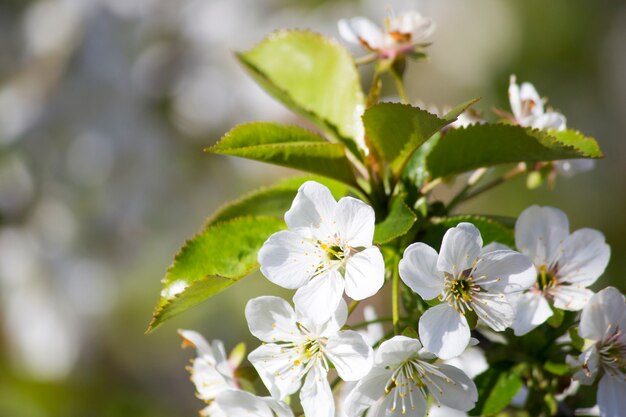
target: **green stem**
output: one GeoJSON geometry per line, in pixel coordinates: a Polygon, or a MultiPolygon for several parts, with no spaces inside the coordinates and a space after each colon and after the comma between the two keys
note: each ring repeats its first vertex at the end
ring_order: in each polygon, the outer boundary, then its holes
{"type": "Polygon", "coordinates": [[[351,302],[348,308],[348,315],[349,317],[358,306],[360,302],[360,301],[355,300],[351,302]]]}
{"type": "Polygon", "coordinates": [[[398,268],[394,267],[393,275],[392,280],[392,318],[393,326],[395,334],[399,334],[399,323],[400,319],[399,314],[399,306],[400,290],[399,275],[398,268]]]}
{"type": "MultiPolygon", "coordinates": [[[[469,200],[509,180],[510,180],[523,173],[527,171],[524,164],[518,164],[515,168],[485,184],[482,186],[475,189],[471,192],[466,192],[461,198],[457,198],[453,199],[454,205],[455,206],[462,202],[469,200]]],[[[448,210],[451,210],[453,207],[452,202],[448,206],[448,210]]]]}
{"type": "Polygon", "coordinates": [[[392,69],[390,72],[391,75],[394,80],[395,85],[398,93],[403,104],[409,104],[409,102],[408,98],[402,77],[402,76],[392,69]]]}
{"type": "Polygon", "coordinates": [[[378,54],[374,53],[372,53],[355,59],[355,64],[358,65],[365,65],[373,62],[377,60],[378,58],[378,54]]]}

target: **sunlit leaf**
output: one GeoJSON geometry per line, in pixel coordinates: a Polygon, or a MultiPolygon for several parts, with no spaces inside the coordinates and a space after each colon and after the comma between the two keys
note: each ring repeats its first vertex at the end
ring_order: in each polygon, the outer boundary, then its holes
{"type": "Polygon", "coordinates": [[[283,30],[274,33],[249,51],[238,54],[238,57],[251,74],[267,92],[297,113],[310,120],[322,129],[348,145],[358,155],[353,141],[362,137],[362,125],[360,117],[364,108],[364,96],[360,84],[360,78],[353,57],[343,46],[333,40],[318,34],[307,31],[283,30]]]}
{"type": "Polygon", "coordinates": [[[474,169],[506,163],[551,161],[556,160],[578,158],[601,158],[602,154],[595,140],[570,131],[557,133],[543,131],[511,125],[497,124],[476,124],[464,128],[452,129],[443,135],[426,159],[428,170],[434,178],[462,173],[474,169]]]}
{"type": "Polygon", "coordinates": [[[472,416],[484,416],[486,417],[494,415],[509,405],[511,401],[522,387],[523,383],[519,375],[512,371],[510,367],[504,364],[492,364],[489,369],[476,377],[475,381],[478,391],[478,401],[474,409],[468,413],[472,416]]]}
{"type": "Polygon", "coordinates": [[[267,122],[254,122],[237,126],[231,130],[215,145],[205,150],[209,152],[236,156],[310,172],[323,175],[350,184],[356,184],[352,166],[346,156],[345,146],[339,143],[330,143],[320,136],[308,130],[295,126],[290,126],[267,122]]]}
{"type": "Polygon", "coordinates": [[[205,229],[191,239],[180,249],[162,282],[163,286],[160,301],[155,310],[148,331],[152,330],[165,321],[226,289],[257,268],[257,252],[270,235],[284,227],[284,222],[280,219],[268,217],[240,217],[226,222],[215,224],[205,229]]]}
{"type": "Polygon", "coordinates": [[[398,197],[392,200],[389,212],[385,220],[376,225],[374,239],[374,243],[379,244],[387,243],[405,234],[411,229],[417,218],[415,214],[404,202],[402,198],[398,197]]]}
{"type": "Polygon", "coordinates": [[[492,242],[497,242],[505,245],[511,247],[515,246],[514,230],[497,221],[492,218],[476,215],[467,214],[465,215],[458,215],[437,219],[433,225],[429,226],[423,240],[427,243],[436,248],[440,246],[443,236],[448,229],[456,226],[462,222],[466,222],[471,223],[480,230],[484,245],[486,245],[492,242]]]}

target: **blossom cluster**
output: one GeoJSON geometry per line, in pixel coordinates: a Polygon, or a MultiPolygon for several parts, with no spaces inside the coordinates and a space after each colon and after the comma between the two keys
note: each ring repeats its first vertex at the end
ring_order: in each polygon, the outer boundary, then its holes
{"type": "MultiPolygon", "coordinates": [[[[276,417],[293,416],[291,396],[298,394],[298,403],[305,417],[375,417],[407,415],[423,417],[432,409],[463,414],[475,408],[479,398],[474,373],[465,362],[486,362],[480,346],[510,337],[523,337],[546,323],[570,333],[565,339],[569,354],[574,352],[574,337],[587,339],[580,354],[567,356],[571,376],[570,393],[580,384],[598,383],[598,410],[603,417],[618,417],[626,407],[626,303],[623,295],[612,286],[594,294],[591,289],[608,265],[611,251],[601,231],[585,228],[571,231],[567,215],[558,208],[532,205],[519,214],[514,227],[514,248],[483,236],[479,224],[462,221],[446,229],[436,249],[418,237],[398,245],[390,255],[373,242],[379,220],[373,207],[359,199],[348,196],[336,200],[329,188],[313,180],[302,183],[284,217],[286,228],[270,235],[257,253],[261,272],[270,282],[294,292],[292,303],[276,296],[261,296],[246,303],[245,314],[250,332],[263,343],[247,356],[270,396],[252,395],[253,387],[237,370],[244,356],[239,348],[228,357],[220,341],[210,344],[194,331],[180,331],[185,344],[196,348],[198,354],[190,368],[198,397],[208,403],[201,415],[276,417]],[[393,329],[387,334],[380,327],[363,332],[348,322],[358,303],[371,299],[390,281],[410,297],[404,331],[399,328],[398,305],[394,305],[393,329]],[[570,314],[571,322],[562,323],[564,314],[570,314]],[[477,352],[479,359],[466,359],[477,352]]],[[[383,31],[362,17],[339,22],[340,33],[346,40],[363,46],[381,60],[392,61],[419,51],[434,29],[434,22],[414,12],[388,18],[383,31]]],[[[499,112],[514,125],[551,132],[565,130],[565,116],[544,106],[544,101],[530,83],[517,84],[512,75],[509,90],[511,113],[499,112]]],[[[460,129],[483,121],[481,117],[466,112],[445,128],[460,129]]],[[[571,161],[567,166],[556,162],[546,167],[566,174],[590,168],[571,161]]],[[[369,311],[364,325],[383,323],[369,311]]]]}

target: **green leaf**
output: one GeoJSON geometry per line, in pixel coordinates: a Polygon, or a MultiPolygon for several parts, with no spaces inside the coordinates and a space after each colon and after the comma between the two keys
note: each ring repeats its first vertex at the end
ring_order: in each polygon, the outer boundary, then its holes
{"type": "Polygon", "coordinates": [[[439,218],[436,223],[429,227],[423,240],[425,242],[436,248],[440,245],[443,236],[448,229],[456,226],[462,222],[468,222],[473,224],[480,230],[484,245],[494,242],[500,243],[513,248],[515,245],[514,231],[501,223],[491,218],[477,215],[465,214],[467,215],[458,215],[450,217],[439,218]]]}
{"type": "Polygon", "coordinates": [[[224,290],[257,268],[257,252],[268,237],[273,233],[284,228],[284,221],[269,217],[240,217],[226,222],[215,224],[205,229],[186,243],[176,256],[165,277],[162,281],[163,287],[160,300],[147,331],[152,331],[163,322],[211,297],[224,290]]]}
{"type": "Polygon", "coordinates": [[[570,369],[568,365],[564,363],[558,363],[550,361],[548,361],[544,363],[544,369],[549,372],[555,375],[560,376],[564,376],[569,374],[570,373],[570,369]]]}
{"type": "Polygon", "coordinates": [[[496,414],[507,406],[522,387],[523,383],[520,377],[512,371],[510,367],[503,364],[493,364],[489,369],[476,377],[475,381],[478,391],[478,401],[474,409],[468,413],[472,416],[490,416],[496,414]]]}
{"type": "Polygon", "coordinates": [[[379,244],[385,244],[407,233],[411,228],[417,219],[415,213],[406,205],[401,196],[396,196],[391,202],[391,206],[388,214],[384,221],[376,225],[374,237],[374,243],[379,244]]]}
{"type": "Polygon", "coordinates": [[[307,181],[316,181],[328,187],[335,198],[338,199],[350,193],[357,193],[343,183],[326,178],[315,176],[298,176],[279,181],[273,185],[256,190],[238,199],[228,203],[217,210],[213,215],[209,217],[205,223],[205,228],[213,224],[242,216],[263,216],[276,217],[282,219],[286,211],[290,208],[297,191],[302,184],[307,181]]]}
{"type": "Polygon", "coordinates": [[[205,150],[209,152],[231,155],[301,170],[323,175],[350,184],[356,184],[353,169],[345,154],[345,147],[341,144],[328,142],[320,136],[303,128],[266,122],[254,122],[237,126],[231,130],[215,145],[205,150]]]}
{"type": "Polygon", "coordinates": [[[406,337],[415,339],[419,339],[419,336],[417,332],[414,328],[410,327],[406,327],[402,332],[402,335],[406,337]]]}
{"type": "Polygon", "coordinates": [[[374,146],[381,157],[391,165],[394,174],[398,174],[415,151],[428,139],[450,122],[419,108],[399,103],[380,103],[367,109],[363,116],[363,121],[367,138],[374,146]]]}
{"type": "Polygon", "coordinates": [[[552,307],[553,315],[547,319],[547,323],[552,327],[554,328],[558,328],[563,322],[564,317],[565,315],[564,311],[554,307],[552,307]]]}
{"type": "Polygon", "coordinates": [[[499,124],[476,124],[467,127],[448,131],[438,142],[427,158],[427,168],[434,178],[463,173],[473,169],[507,163],[549,161],[576,158],[600,158],[602,155],[595,140],[578,135],[565,132],[556,137],[554,132],[548,132],[511,125],[499,124]]]}
{"type": "Polygon", "coordinates": [[[576,349],[580,351],[583,351],[585,344],[585,339],[579,336],[578,331],[578,327],[573,327],[569,329],[569,334],[571,338],[572,342],[572,346],[576,349]]]}
{"type": "Polygon", "coordinates": [[[550,135],[554,137],[559,141],[564,144],[572,146],[575,148],[580,150],[586,154],[598,158],[604,157],[595,138],[587,137],[577,130],[569,129],[562,131],[550,131],[550,135]]]}
{"type": "Polygon", "coordinates": [[[355,146],[353,140],[361,136],[362,127],[360,118],[364,105],[364,96],[361,88],[359,74],[352,56],[345,48],[335,41],[318,34],[307,31],[284,30],[276,32],[249,51],[238,54],[238,58],[260,85],[272,96],[297,113],[310,120],[323,130],[347,144],[355,154],[360,155],[355,146]]]}

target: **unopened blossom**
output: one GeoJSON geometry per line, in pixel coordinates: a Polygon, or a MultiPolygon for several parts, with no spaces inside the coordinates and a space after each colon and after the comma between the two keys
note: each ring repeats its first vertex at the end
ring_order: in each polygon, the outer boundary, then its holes
{"type": "Polygon", "coordinates": [[[481,251],[483,243],[479,230],[471,223],[461,223],[445,233],[439,254],[431,247],[421,242],[410,245],[405,251],[399,266],[400,276],[406,285],[426,300],[438,298],[442,303],[428,309],[421,317],[419,323],[419,336],[426,349],[443,359],[449,359],[462,353],[470,341],[470,329],[466,316],[474,312],[480,320],[495,331],[503,331],[513,323],[514,311],[508,300],[508,296],[528,289],[535,282],[536,274],[534,267],[527,257],[517,252],[510,250],[481,251]]]}
{"type": "Polygon", "coordinates": [[[523,335],[546,321],[553,313],[549,303],[560,310],[579,311],[586,305],[593,293],[589,288],[604,272],[610,257],[610,247],[606,244],[604,235],[597,230],[585,228],[570,233],[568,218],[563,211],[552,207],[542,207],[534,205],[523,211],[517,220],[515,228],[515,236],[517,249],[528,257],[536,267],[537,273],[536,280],[529,290],[515,298],[515,302],[517,315],[512,326],[516,335],[523,335]]]}
{"type": "Polygon", "coordinates": [[[239,390],[230,390],[220,395],[215,402],[226,417],[293,417],[293,413],[289,406],[283,402],[267,397],[259,397],[245,391],[239,390]]]}
{"type": "Polygon", "coordinates": [[[577,360],[568,357],[569,365],[576,365],[578,371],[573,377],[582,384],[589,385],[599,378],[597,397],[598,406],[601,417],[623,417],[626,409],[626,299],[616,288],[608,287],[592,296],[588,303],[582,311],[579,332],[580,336],[591,341],[592,345],[579,356],[577,360]]]}
{"type": "Polygon", "coordinates": [[[339,33],[346,42],[359,45],[370,51],[374,52],[384,59],[393,59],[397,56],[412,52],[419,44],[423,43],[431,36],[435,29],[435,24],[432,19],[424,17],[416,11],[408,11],[396,16],[391,16],[384,20],[384,28],[381,28],[367,18],[361,17],[356,17],[349,19],[343,19],[338,22],[339,33]]]}
{"type": "Polygon", "coordinates": [[[339,331],[347,319],[347,306],[342,300],[330,319],[321,324],[317,324],[300,311],[294,311],[290,305],[280,297],[264,296],[249,300],[245,313],[251,333],[265,343],[251,353],[248,358],[255,368],[274,399],[281,399],[294,393],[300,389],[300,398],[305,415],[319,417],[334,417],[335,412],[334,398],[326,375],[332,363],[340,378],[346,381],[355,381],[366,375],[371,368],[373,357],[372,348],[368,345],[360,334],[354,331],[339,331]]]}
{"type": "MultiPolygon", "coordinates": [[[[513,121],[521,126],[544,130],[553,130],[562,131],[566,129],[566,119],[564,115],[553,110],[544,108],[544,99],[541,98],[533,85],[528,82],[524,82],[520,87],[516,82],[516,77],[511,75],[509,88],[508,92],[511,109],[513,113],[513,121]]],[[[554,161],[554,165],[556,172],[567,177],[571,177],[577,173],[588,171],[594,168],[595,162],[589,159],[575,159],[573,160],[554,161]]]]}
{"type": "Polygon", "coordinates": [[[202,335],[194,331],[188,330],[179,330],[179,334],[183,341],[183,347],[192,347],[196,349],[197,353],[197,357],[192,360],[192,366],[188,368],[191,374],[191,380],[195,385],[198,398],[208,403],[207,407],[201,411],[201,416],[212,417],[225,417],[227,416],[215,401],[219,397],[228,390],[239,389],[239,386],[235,377],[235,371],[238,365],[238,361],[228,358],[225,352],[222,341],[216,340],[210,344],[202,335]]]}
{"type": "Polygon", "coordinates": [[[288,229],[274,234],[265,242],[258,255],[261,271],[272,282],[285,288],[297,290],[293,302],[317,324],[327,321],[340,303],[343,293],[356,300],[361,300],[376,294],[383,284],[385,269],[383,257],[378,247],[373,246],[375,219],[374,211],[370,206],[352,197],[345,197],[336,202],[328,188],[314,181],[308,181],[300,187],[291,207],[284,216],[288,229]]]}
{"type": "Polygon", "coordinates": [[[445,405],[457,410],[467,411],[473,408],[477,399],[477,390],[472,380],[460,369],[444,364],[432,364],[435,356],[422,350],[422,345],[418,340],[403,336],[396,336],[384,342],[376,352],[374,365],[370,373],[364,378],[360,380],[345,402],[346,414],[350,417],[361,416],[363,412],[369,409],[367,417],[378,417],[408,415],[418,417],[423,417],[427,411],[427,399],[430,394],[437,405],[445,405]]]}

